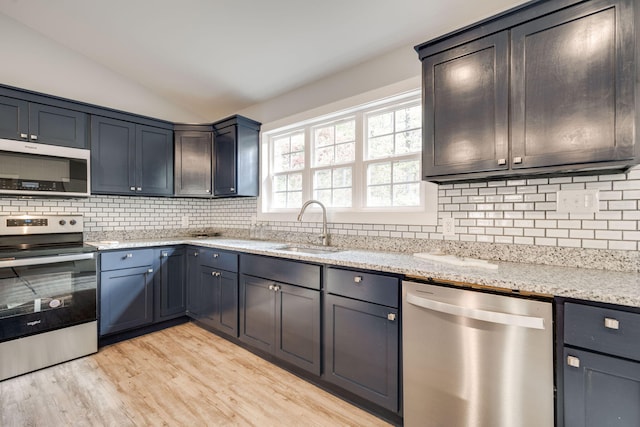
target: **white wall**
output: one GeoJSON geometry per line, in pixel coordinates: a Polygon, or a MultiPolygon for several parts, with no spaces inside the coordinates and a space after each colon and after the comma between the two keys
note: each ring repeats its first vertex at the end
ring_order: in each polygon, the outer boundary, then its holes
{"type": "Polygon", "coordinates": [[[109,69],[49,39],[0,13],[0,49],[3,59],[0,68],[0,82],[3,84],[124,111],[176,122],[206,122],[205,118],[196,113],[175,105],[157,96],[142,86],[138,85],[109,69]]]}

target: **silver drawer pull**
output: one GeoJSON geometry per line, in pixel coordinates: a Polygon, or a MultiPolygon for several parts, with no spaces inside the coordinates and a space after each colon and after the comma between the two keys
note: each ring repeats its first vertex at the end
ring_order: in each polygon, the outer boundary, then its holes
{"type": "Polygon", "coordinates": [[[34,140],[38,140],[38,136],[36,135],[32,135],[34,134],[30,135],[30,139],[36,141],[34,140]]]}
{"type": "Polygon", "coordinates": [[[135,191],[135,187],[133,186],[131,186],[130,189],[130,191],[135,191]]]}
{"type": "Polygon", "coordinates": [[[142,187],[138,187],[137,186],[136,191],[142,191],[142,187]]]}
{"type": "Polygon", "coordinates": [[[615,319],[605,317],[604,322],[604,324],[605,328],[617,330],[619,329],[619,321],[615,319]]]}
{"type": "Polygon", "coordinates": [[[506,165],[506,159],[502,158],[498,160],[498,165],[506,165]]]}
{"type": "Polygon", "coordinates": [[[200,254],[198,252],[194,252],[193,256],[196,257],[200,254]]]}
{"type": "Polygon", "coordinates": [[[395,321],[396,318],[396,314],[394,313],[390,313],[387,315],[387,319],[391,321],[395,321]]]}
{"type": "Polygon", "coordinates": [[[148,269],[147,273],[152,273],[155,271],[151,268],[149,269],[148,269]]]}
{"type": "Polygon", "coordinates": [[[361,276],[355,276],[354,278],[354,282],[357,283],[361,283],[363,281],[363,277],[361,276]]]}
{"type": "Polygon", "coordinates": [[[567,365],[572,367],[579,368],[580,366],[580,360],[578,357],[572,356],[568,355],[570,356],[567,356],[567,365]]]}
{"type": "Polygon", "coordinates": [[[515,164],[519,164],[522,163],[523,160],[522,157],[514,157],[513,159],[513,163],[515,164]]]}
{"type": "Polygon", "coordinates": [[[212,276],[216,277],[220,277],[221,275],[221,273],[219,272],[215,272],[215,271],[211,273],[212,275],[212,276]]]}
{"type": "Polygon", "coordinates": [[[168,257],[169,256],[167,252],[163,252],[162,255],[162,257],[168,257]]]}
{"type": "Polygon", "coordinates": [[[21,133],[20,136],[21,138],[26,139],[28,138],[28,135],[25,133],[21,133]]]}
{"type": "Polygon", "coordinates": [[[274,288],[274,285],[269,285],[269,290],[274,290],[275,286],[274,288]]]}
{"type": "Polygon", "coordinates": [[[216,260],[219,256],[219,254],[215,253],[213,255],[214,260],[215,258],[216,260]]]}
{"type": "Polygon", "coordinates": [[[133,258],[133,254],[131,253],[127,253],[125,257],[128,258],[133,258]]]}

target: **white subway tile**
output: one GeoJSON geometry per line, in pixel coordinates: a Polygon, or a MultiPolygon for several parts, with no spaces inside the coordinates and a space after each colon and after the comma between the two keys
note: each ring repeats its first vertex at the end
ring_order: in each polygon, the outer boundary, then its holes
{"type": "Polygon", "coordinates": [[[546,235],[547,237],[560,238],[568,238],[569,236],[569,231],[565,229],[547,229],[546,231],[546,235]]]}
{"type": "Polygon", "coordinates": [[[635,230],[637,229],[637,225],[636,221],[609,221],[608,226],[609,230],[635,230]]]}
{"type": "Polygon", "coordinates": [[[568,247],[577,248],[581,247],[581,240],[577,239],[558,239],[558,246],[564,247],[568,247]]]}
{"type": "Polygon", "coordinates": [[[596,230],[595,233],[595,238],[601,240],[622,240],[622,231],[616,230],[596,230]]]}
{"type": "Polygon", "coordinates": [[[545,246],[557,246],[557,239],[553,238],[552,238],[539,237],[535,238],[535,243],[536,245],[545,246]]]}
{"type": "Polygon", "coordinates": [[[608,242],[603,240],[591,240],[586,239],[582,240],[582,246],[583,248],[596,249],[607,249],[608,245],[608,242]]]}
{"type": "Polygon", "coordinates": [[[637,242],[627,241],[609,241],[609,249],[616,250],[626,250],[633,251],[637,250],[638,245],[637,242]]]}
{"type": "Polygon", "coordinates": [[[514,237],[514,242],[515,244],[526,245],[533,245],[534,243],[534,238],[530,237],[514,237]]]}

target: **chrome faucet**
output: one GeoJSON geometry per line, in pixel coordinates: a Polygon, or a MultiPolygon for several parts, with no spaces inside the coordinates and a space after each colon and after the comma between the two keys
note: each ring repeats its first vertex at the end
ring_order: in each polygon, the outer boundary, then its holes
{"type": "Polygon", "coordinates": [[[322,240],[322,245],[327,247],[328,243],[327,220],[326,213],[326,209],[324,205],[320,201],[316,200],[309,200],[305,202],[301,208],[299,215],[298,213],[297,221],[302,221],[303,215],[306,209],[309,205],[314,203],[319,205],[322,209],[323,221],[322,234],[319,236],[322,240]]]}

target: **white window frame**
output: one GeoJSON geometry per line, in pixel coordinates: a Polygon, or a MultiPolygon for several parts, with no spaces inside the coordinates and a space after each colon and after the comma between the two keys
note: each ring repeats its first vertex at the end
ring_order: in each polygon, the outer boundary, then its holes
{"type": "MultiPolygon", "coordinates": [[[[362,102],[362,97],[358,97],[359,102],[345,109],[344,103],[336,103],[320,108],[325,112],[316,115],[312,112],[307,113],[307,117],[303,120],[291,118],[288,122],[264,125],[261,137],[261,169],[262,173],[261,192],[258,202],[257,221],[279,221],[290,222],[295,221],[299,212],[299,208],[275,209],[270,207],[270,197],[272,193],[271,164],[272,154],[270,141],[272,137],[305,129],[305,167],[302,171],[304,181],[302,197],[303,202],[313,198],[313,171],[317,169],[312,163],[312,128],[338,121],[351,115],[356,117],[356,160],[353,167],[353,207],[347,208],[327,207],[328,221],[332,223],[429,225],[437,225],[437,184],[421,181],[420,188],[422,205],[418,207],[380,207],[370,208],[364,207],[366,196],[366,165],[372,162],[385,161],[382,159],[369,160],[364,158],[364,122],[366,114],[374,110],[408,102],[420,97],[420,90],[415,88],[391,95],[381,96],[378,91],[369,95],[369,99],[362,102]]],[[[309,214],[305,214],[305,221],[321,221],[320,209],[314,205],[309,205],[309,214]]],[[[387,159],[394,161],[402,159],[394,156],[387,159]]]]}

